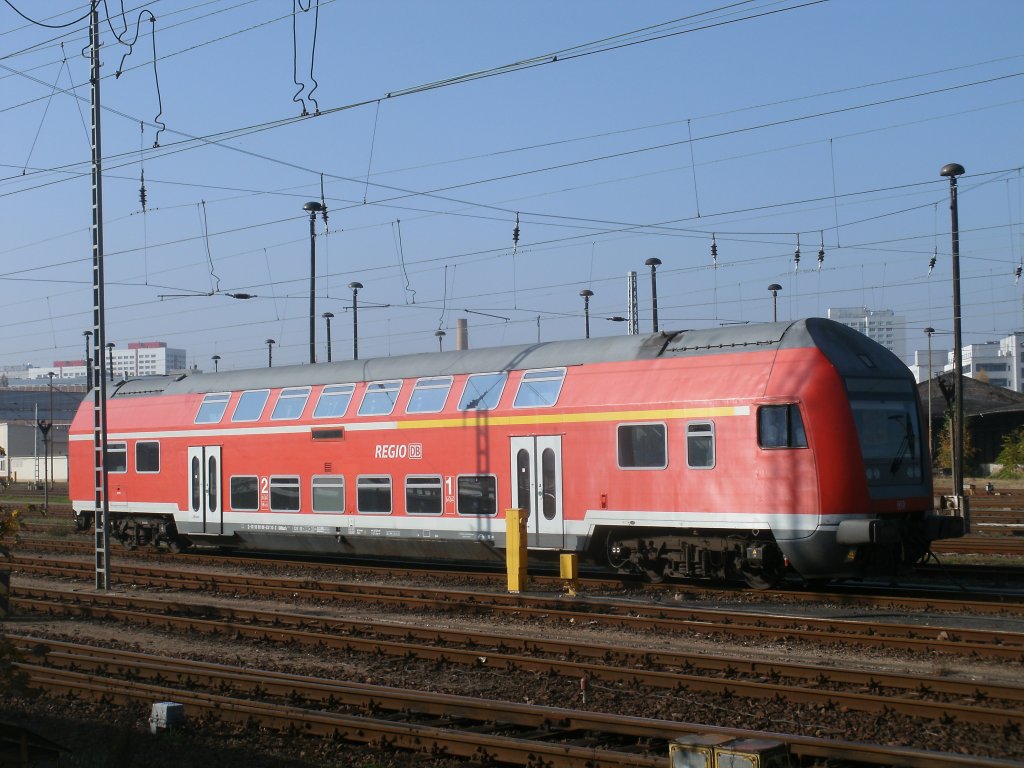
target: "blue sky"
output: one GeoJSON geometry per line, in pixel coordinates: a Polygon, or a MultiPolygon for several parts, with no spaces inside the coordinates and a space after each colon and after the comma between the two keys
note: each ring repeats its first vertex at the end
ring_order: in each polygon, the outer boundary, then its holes
{"type": "MultiPolygon", "coordinates": [[[[951,161],[967,168],[959,183],[964,341],[989,341],[1023,327],[1022,291],[1013,274],[1023,255],[1024,4],[1011,0],[851,0],[754,2],[415,2],[323,0],[296,14],[293,52],[293,3],[267,0],[167,0],[125,7],[129,41],[141,15],[141,33],[119,79],[113,76],[126,50],[104,22],[102,68],[107,339],[117,344],[156,339],[187,350],[189,363],[206,369],[217,353],[223,370],[265,365],[267,338],[275,338],[274,365],[309,361],[309,221],[301,206],[324,195],[329,211],[327,228],[317,219],[317,354],[325,360],[323,311],[332,311],[335,359],[351,355],[351,281],[360,281],[360,357],[436,350],[435,333],[468,318],[474,347],[578,337],[583,333],[582,289],[591,288],[592,335],[623,334],[625,326],[602,318],[626,314],[626,273],[638,271],[641,332],[652,325],[648,257],[659,257],[658,290],[661,328],[694,328],[771,319],[770,283],[780,283],[779,319],[825,314],[829,307],[863,306],[905,314],[909,349],[924,348],[924,326],[951,332],[949,186],[938,170],[951,161]],[[147,211],[138,203],[141,172],[145,172],[147,211]],[[228,292],[256,294],[246,302],[227,297],[228,292]],[[793,270],[798,233],[802,261],[793,270]],[[512,243],[517,212],[521,239],[512,243]]],[[[83,357],[83,331],[92,325],[88,80],[86,23],[53,30],[31,24],[0,4],[0,302],[5,307],[0,366],[83,357]]],[[[47,24],[64,24],[85,14],[87,2],[11,3],[47,24]]],[[[99,8],[118,32],[125,28],[118,2],[99,8]]]]}

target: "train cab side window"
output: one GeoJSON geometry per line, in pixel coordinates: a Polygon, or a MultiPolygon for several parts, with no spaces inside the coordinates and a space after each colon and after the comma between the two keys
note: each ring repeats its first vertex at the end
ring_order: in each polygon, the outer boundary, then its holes
{"type": "Polygon", "coordinates": [[[195,419],[195,423],[202,424],[219,423],[223,417],[230,397],[230,393],[224,392],[219,393],[212,393],[205,395],[195,419]]]}
{"type": "Polygon", "coordinates": [[[459,411],[476,410],[493,410],[499,402],[508,375],[506,371],[498,373],[475,374],[468,377],[458,408],[459,411]]]}
{"type": "Polygon", "coordinates": [[[807,448],[807,441],[800,411],[796,404],[761,406],[758,410],[758,445],[762,448],[807,448]]]}
{"type": "Polygon", "coordinates": [[[406,413],[437,413],[443,409],[451,389],[453,381],[452,377],[431,377],[417,380],[415,384],[406,409],[406,413]]]}
{"type": "Polygon", "coordinates": [[[350,403],[355,388],[354,384],[327,385],[322,390],[313,413],[313,418],[339,418],[344,416],[350,403]]]}
{"type": "Polygon", "coordinates": [[[243,422],[258,421],[262,415],[264,408],[269,397],[269,390],[244,391],[240,396],[231,417],[231,422],[243,422]]]}
{"type": "Polygon", "coordinates": [[[443,511],[443,503],[442,480],[441,476],[408,476],[405,481],[406,491],[406,514],[423,514],[440,515],[443,511]]]}
{"type": "Polygon", "coordinates": [[[497,512],[496,497],[496,477],[492,475],[468,475],[458,477],[457,484],[458,488],[457,507],[459,515],[484,516],[495,516],[497,512]]]}
{"type": "Polygon", "coordinates": [[[624,469],[663,469],[667,467],[667,455],[666,428],[664,424],[620,424],[617,429],[617,445],[618,467],[624,469]]]}
{"type": "Polygon", "coordinates": [[[392,481],[390,476],[359,476],[357,480],[357,512],[364,514],[390,514],[392,510],[392,481]]]}
{"type": "Polygon", "coordinates": [[[106,459],[106,468],[109,473],[123,473],[127,472],[127,443],[123,442],[112,442],[107,444],[106,459]]]}
{"type": "Polygon", "coordinates": [[[687,467],[698,469],[710,469],[715,467],[715,441],[714,426],[712,422],[687,423],[687,467]]]}
{"type": "Polygon", "coordinates": [[[135,447],[135,462],[136,472],[141,473],[159,473],[160,469],[160,444],[156,441],[137,441],[135,447]]]}
{"type": "Polygon", "coordinates": [[[325,476],[313,476],[312,481],[312,507],[314,513],[341,513],[345,512],[344,477],[339,475],[327,475],[325,476]]]}
{"type": "Polygon", "coordinates": [[[270,510],[275,511],[300,511],[300,482],[298,476],[288,476],[286,477],[271,477],[269,482],[270,490],[270,510]]]}
{"type": "Polygon", "coordinates": [[[259,481],[257,476],[232,476],[230,480],[230,505],[233,510],[240,511],[259,511],[259,481]]]}
{"type": "Polygon", "coordinates": [[[554,406],[557,401],[566,373],[565,369],[549,369],[543,370],[526,371],[523,375],[513,403],[513,408],[549,407],[554,406]]]}
{"type": "Polygon", "coordinates": [[[378,416],[391,414],[397,401],[402,384],[401,380],[388,380],[390,381],[369,382],[358,410],[359,416],[378,416]]]}
{"type": "Polygon", "coordinates": [[[279,395],[271,416],[271,420],[298,419],[301,415],[310,393],[310,387],[284,388],[279,395]]]}

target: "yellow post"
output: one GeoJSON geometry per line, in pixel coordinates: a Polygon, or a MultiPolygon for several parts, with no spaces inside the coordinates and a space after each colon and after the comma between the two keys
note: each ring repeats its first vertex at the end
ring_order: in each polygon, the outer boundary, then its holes
{"type": "Polygon", "coordinates": [[[577,596],[578,592],[578,555],[573,553],[568,554],[560,554],[560,578],[564,580],[566,592],[569,596],[577,596]]]}
{"type": "Polygon", "coordinates": [[[514,508],[506,510],[506,559],[509,593],[519,593],[524,587],[527,577],[527,522],[528,516],[522,509],[514,508]]]}

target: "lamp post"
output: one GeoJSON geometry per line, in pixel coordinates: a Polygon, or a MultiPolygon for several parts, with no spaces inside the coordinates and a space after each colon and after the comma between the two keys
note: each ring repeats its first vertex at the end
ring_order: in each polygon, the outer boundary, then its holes
{"type": "Polygon", "coordinates": [[[580,290],[579,296],[583,297],[584,303],[585,327],[585,338],[590,339],[589,305],[589,300],[594,294],[594,292],[588,289],[580,290]]]}
{"type": "Polygon", "coordinates": [[[927,390],[928,394],[928,439],[929,455],[933,452],[932,432],[933,425],[932,422],[932,336],[935,332],[935,329],[931,327],[925,327],[924,332],[928,338],[928,386],[927,390]]]}
{"type": "Polygon", "coordinates": [[[316,214],[323,210],[323,205],[316,201],[310,201],[304,204],[303,209],[309,212],[310,240],[310,266],[309,329],[309,360],[310,364],[316,363],[315,350],[315,286],[316,282],[315,273],[316,266],[315,247],[315,224],[316,214]]]}
{"type": "Polygon", "coordinates": [[[326,322],[326,336],[327,358],[327,362],[332,362],[332,351],[331,328],[331,320],[334,316],[334,314],[330,312],[325,312],[322,316],[326,322]]]}
{"type": "Polygon", "coordinates": [[[109,376],[111,382],[115,381],[114,380],[113,351],[115,345],[113,342],[108,342],[106,345],[108,352],[108,365],[110,373],[109,376]]]}
{"type": "Polygon", "coordinates": [[[85,356],[86,366],[86,379],[87,391],[93,387],[94,383],[92,379],[92,366],[91,343],[91,337],[93,332],[91,330],[87,330],[82,332],[85,339],[85,348],[86,352],[85,356]]]}
{"type": "Polygon", "coordinates": [[[214,354],[211,358],[215,366],[215,372],[219,372],[219,362],[221,359],[221,355],[214,354]]]}
{"type": "Polygon", "coordinates": [[[652,320],[653,332],[657,333],[659,329],[657,292],[656,281],[656,267],[662,264],[661,260],[655,257],[652,257],[645,260],[644,264],[650,267],[651,277],[652,303],[652,320]]]}
{"type": "Polygon", "coordinates": [[[443,350],[443,339],[446,335],[446,331],[439,329],[434,332],[435,337],[436,337],[438,342],[439,352],[443,350]]]}
{"type": "Polygon", "coordinates": [[[358,308],[357,297],[359,289],[363,288],[363,285],[357,281],[349,282],[349,288],[351,288],[353,293],[352,305],[353,315],[353,360],[359,360],[358,349],[358,308]]]}
{"type": "Polygon", "coordinates": [[[777,322],[777,297],[778,291],[782,290],[782,286],[776,283],[774,283],[768,286],[768,290],[771,291],[773,300],[773,322],[777,322]]]}
{"type": "Polygon", "coordinates": [[[276,343],[274,339],[268,338],[265,342],[267,346],[268,352],[268,368],[272,368],[272,346],[276,343]]]}
{"type": "MultiPolygon", "coordinates": [[[[940,169],[940,176],[949,177],[951,222],[952,254],[954,361],[955,387],[954,410],[955,425],[952,435],[953,490],[959,504],[963,497],[964,423],[960,288],[958,214],[957,205],[957,177],[965,173],[964,166],[951,162],[940,169]]],[[[969,524],[965,516],[965,528],[969,524]]]]}

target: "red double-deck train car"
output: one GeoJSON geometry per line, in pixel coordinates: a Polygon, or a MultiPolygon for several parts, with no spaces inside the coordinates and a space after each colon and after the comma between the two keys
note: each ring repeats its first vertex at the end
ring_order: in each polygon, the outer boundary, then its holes
{"type": "MultiPolygon", "coordinates": [[[[933,539],[959,534],[958,521],[934,516],[930,473],[914,380],[902,362],[874,341],[832,321],[814,318],[799,321],[228,372],[141,378],[111,386],[107,401],[109,506],[115,535],[128,543],[427,559],[496,559],[504,556],[506,508],[526,509],[530,550],[576,552],[623,571],[682,577],[744,578],[752,584],[770,584],[790,569],[808,579],[847,577],[892,569],[921,557],[933,539]]],[[[86,399],[71,428],[71,496],[81,526],[91,525],[93,511],[92,399],[86,399]]]]}

